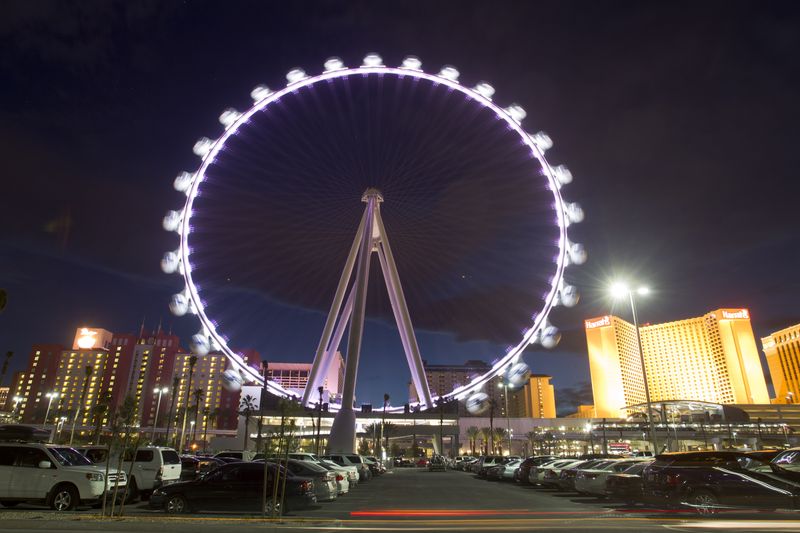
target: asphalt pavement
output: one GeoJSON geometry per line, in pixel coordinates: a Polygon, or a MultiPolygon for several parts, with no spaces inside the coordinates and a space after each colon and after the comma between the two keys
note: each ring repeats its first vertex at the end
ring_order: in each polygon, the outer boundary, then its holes
{"type": "Polygon", "coordinates": [[[204,513],[174,517],[148,509],[145,502],[126,507],[125,518],[101,519],[97,510],[86,509],[70,513],[60,513],[30,506],[22,506],[12,509],[0,509],[0,528],[3,532],[44,531],[60,532],[81,531],[138,532],[156,530],[160,532],[193,533],[228,531],[553,531],[593,530],[598,531],[707,531],[734,530],[738,532],[757,531],[800,531],[800,518],[791,514],[746,516],[725,514],[708,518],[691,513],[659,512],[639,507],[623,507],[602,500],[507,482],[492,482],[479,479],[472,474],[456,471],[432,472],[422,469],[396,469],[380,477],[359,485],[335,501],[323,503],[314,508],[291,514],[280,521],[263,520],[259,515],[204,513]]]}

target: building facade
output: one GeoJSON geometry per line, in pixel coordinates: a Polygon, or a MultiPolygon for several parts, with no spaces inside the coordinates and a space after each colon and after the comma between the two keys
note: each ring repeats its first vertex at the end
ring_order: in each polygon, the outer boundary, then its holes
{"type": "Polygon", "coordinates": [[[23,398],[18,407],[18,412],[23,423],[32,424],[43,423],[49,401],[46,395],[53,392],[53,388],[63,346],[59,344],[36,344],[32,346],[24,379],[19,386],[20,396],[23,398]]]}
{"type": "MultiPolygon", "coordinates": [[[[268,364],[268,378],[302,398],[313,365],[309,363],[298,363],[270,362],[268,364]]],[[[344,362],[341,353],[337,350],[333,361],[323,379],[323,401],[339,400],[342,392],[344,379],[344,362]]],[[[310,397],[314,400],[318,400],[316,392],[310,397]]]]}
{"type": "Polygon", "coordinates": [[[540,374],[532,374],[526,382],[523,387],[509,392],[509,416],[519,418],[556,418],[556,413],[554,387],[550,382],[551,376],[540,374]]]}
{"type": "Polygon", "coordinates": [[[774,403],[791,404],[800,404],[800,323],[773,333],[761,339],[763,350],[765,354],[775,393],[774,403]]]}
{"type": "MultiPolygon", "coordinates": [[[[661,324],[641,326],[640,330],[645,367],[652,402],[675,400],[691,400],[725,404],[754,404],[769,403],[769,397],[751,325],[749,312],[745,309],[718,309],[699,317],[661,324]]],[[[644,383],[634,325],[617,317],[609,315],[586,320],[585,324],[595,411],[596,417],[622,417],[627,415],[626,407],[646,402],[644,383]]]]}

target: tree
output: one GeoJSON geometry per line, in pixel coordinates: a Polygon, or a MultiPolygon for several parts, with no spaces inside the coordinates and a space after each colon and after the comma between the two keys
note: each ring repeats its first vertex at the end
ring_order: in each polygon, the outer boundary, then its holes
{"type": "Polygon", "coordinates": [[[69,443],[72,446],[74,434],[75,428],[81,409],[84,405],[90,379],[93,373],[93,368],[90,364],[85,367],[85,374],[83,386],[79,404],[78,404],[73,420],[69,443]]]}
{"type": "MultiPolygon", "coordinates": [[[[188,407],[193,378],[194,369],[198,358],[195,355],[191,355],[189,359],[189,374],[184,405],[188,407]]],[[[186,425],[187,421],[188,409],[184,409],[184,413],[179,445],[177,449],[179,452],[183,449],[185,436],[186,425]]]]}
{"type": "Polygon", "coordinates": [[[251,395],[246,395],[241,398],[239,406],[239,415],[244,417],[244,435],[243,450],[247,450],[247,444],[249,433],[249,425],[253,412],[256,408],[256,398],[251,395]]]}
{"type": "Polygon", "coordinates": [[[92,440],[95,444],[100,444],[100,436],[104,419],[110,411],[112,397],[110,391],[106,391],[102,393],[98,393],[98,397],[92,409],[92,413],[95,424],[92,440]]]}
{"type": "Polygon", "coordinates": [[[12,351],[7,351],[5,357],[4,361],[2,365],[2,370],[0,370],[0,387],[4,386],[3,385],[10,361],[13,356],[14,352],[12,351]]]}
{"type": "Polygon", "coordinates": [[[474,457],[476,454],[476,441],[480,433],[480,429],[475,426],[471,426],[467,428],[466,433],[469,440],[470,447],[471,453],[474,457]]]}
{"type": "Polygon", "coordinates": [[[530,444],[531,455],[535,455],[536,454],[535,450],[536,448],[535,444],[537,440],[537,432],[534,430],[526,433],[526,437],[528,441],[530,444]]]}
{"type": "Polygon", "coordinates": [[[170,442],[170,431],[174,416],[174,410],[177,393],[180,381],[180,376],[174,376],[173,381],[171,392],[171,400],[166,431],[165,438],[165,442],[170,442]]]}
{"type": "Polygon", "coordinates": [[[204,393],[203,388],[199,388],[194,391],[193,395],[195,400],[194,413],[194,424],[192,434],[192,441],[194,442],[196,439],[198,417],[200,410],[200,404],[202,400],[204,393]]]}
{"type": "Polygon", "coordinates": [[[502,445],[503,441],[507,436],[507,431],[503,428],[498,427],[493,429],[492,436],[492,440],[494,444],[493,453],[502,454],[502,445]]]}
{"type": "Polygon", "coordinates": [[[383,422],[384,449],[388,451],[389,449],[389,437],[395,435],[398,429],[396,425],[390,422],[383,422]]]}
{"type": "Polygon", "coordinates": [[[491,454],[489,446],[490,446],[490,440],[492,429],[488,427],[484,427],[480,429],[480,433],[482,440],[484,452],[482,453],[485,455],[489,455],[491,454]]]}
{"type": "Polygon", "coordinates": [[[209,426],[213,425],[219,414],[218,409],[211,410],[207,407],[203,408],[204,422],[203,450],[205,453],[208,441],[207,435],[209,426]]]}

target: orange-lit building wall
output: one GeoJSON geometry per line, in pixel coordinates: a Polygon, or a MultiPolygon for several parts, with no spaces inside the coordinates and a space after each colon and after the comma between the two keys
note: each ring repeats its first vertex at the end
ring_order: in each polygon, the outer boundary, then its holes
{"type": "Polygon", "coordinates": [[[800,323],[773,333],[761,339],[763,350],[766,356],[767,362],[775,392],[773,403],[800,403],[800,323]]]}

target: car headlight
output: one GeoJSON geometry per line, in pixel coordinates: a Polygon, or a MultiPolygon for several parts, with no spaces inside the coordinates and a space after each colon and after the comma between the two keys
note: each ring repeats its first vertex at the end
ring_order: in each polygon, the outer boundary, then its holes
{"type": "Polygon", "coordinates": [[[104,475],[101,473],[87,473],[86,476],[87,480],[92,481],[98,481],[102,482],[104,479],[104,475]]]}

